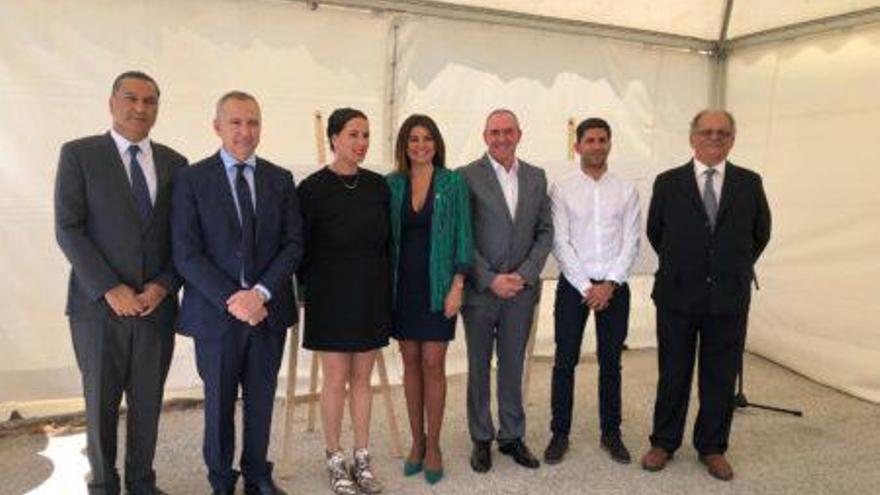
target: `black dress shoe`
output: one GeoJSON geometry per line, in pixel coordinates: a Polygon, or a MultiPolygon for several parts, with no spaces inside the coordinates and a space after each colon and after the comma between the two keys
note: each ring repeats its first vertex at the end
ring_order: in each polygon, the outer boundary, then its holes
{"type": "Polygon", "coordinates": [[[540,463],[537,458],[533,455],[525,444],[521,439],[515,439],[499,446],[499,449],[501,453],[512,457],[515,462],[520,465],[527,468],[534,469],[539,467],[540,463]]]}
{"type": "Polygon", "coordinates": [[[482,473],[488,472],[492,465],[491,454],[491,441],[474,441],[470,462],[471,467],[475,472],[482,473]]]}
{"type": "Polygon", "coordinates": [[[612,459],[617,462],[623,464],[629,464],[631,461],[631,457],[629,452],[623,442],[620,436],[608,436],[602,435],[600,442],[602,449],[607,451],[612,459]]]}
{"type": "Polygon", "coordinates": [[[287,492],[278,487],[271,479],[267,481],[264,481],[257,484],[245,484],[245,495],[287,495],[287,492]]]}
{"type": "MultiPolygon", "coordinates": [[[[157,487],[153,487],[152,491],[146,492],[152,495],[169,495],[168,493],[157,487]]],[[[139,492],[134,492],[129,490],[125,490],[126,495],[136,495],[136,493],[144,493],[143,491],[139,492]]]]}
{"type": "Polygon", "coordinates": [[[554,434],[544,452],[544,461],[548,464],[556,464],[562,461],[565,454],[569,448],[569,441],[567,435],[558,434],[554,434]]]}
{"type": "Polygon", "coordinates": [[[233,489],[225,490],[214,490],[212,491],[212,495],[234,495],[235,493],[234,487],[233,489]]]}

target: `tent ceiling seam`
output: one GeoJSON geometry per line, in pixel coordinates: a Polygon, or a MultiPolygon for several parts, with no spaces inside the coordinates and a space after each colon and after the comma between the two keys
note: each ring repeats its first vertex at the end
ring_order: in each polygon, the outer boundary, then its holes
{"type": "Polygon", "coordinates": [[[857,27],[880,22],[880,7],[873,7],[843,14],[825,17],[764,30],[732,38],[725,45],[726,52],[730,52],[744,48],[807,36],[820,34],[857,27]]]}
{"type": "MultiPolygon", "coordinates": [[[[382,12],[413,14],[460,21],[479,22],[536,29],[567,34],[594,36],[660,47],[689,50],[713,57],[728,56],[735,50],[810,35],[818,34],[880,22],[880,7],[873,7],[842,14],[781,26],[739,36],[728,38],[729,22],[729,12],[722,28],[722,36],[715,40],[655,31],[517,12],[506,10],[455,4],[434,0],[293,0],[303,2],[312,10],[324,5],[382,12]]],[[[733,0],[726,0],[725,12],[732,11],[733,0]]]]}
{"type": "Polygon", "coordinates": [[[496,9],[453,4],[432,0],[306,0],[311,9],[321,5],[328,5],[377,11],[422,15],[453,20],[476,22],[485,22],[516,27],[523,27],[567,34],[587,35],[668,48],[681,49],[709,54],[715,47],[714,41],[696,37],[596,23],[496,9]]]}

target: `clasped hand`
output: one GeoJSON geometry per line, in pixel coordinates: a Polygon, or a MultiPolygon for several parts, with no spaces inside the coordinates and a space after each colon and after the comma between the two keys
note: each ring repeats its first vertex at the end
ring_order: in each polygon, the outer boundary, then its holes
{"type": "Polygon", "coordinates": [[[248,290],[239,290],[227,299],[227,311],[240,321],[247,323],[252,326],[257,326],[269,315],[265,305],[265,300],[261,292],[256,289],[250,289],[248,290]]]}
{"type": "Polygon", "coordinates": [[[595,311],[601,311],[607,308],[613,295],[615,288],[610,282],[602,282],[587,289],[584,294],[584,303],[591,309],[595,311]]]}
{"type": "Polygon", "coordinates": [[[167,294],[167,290],[160,284],[154,282],[150,282],[145,285],[143,292],[136,293],[132,288],[125,284],[120,284],[114,287],[105,293],[104,298],[117,316],[132,317],[149,315],[155,310],[167,294]]]}
{"type": "Polygon", "coordinates": [[[493,293],[503,299],[508,299],[513,297],[525,287],[525,281],[518,273],[514,272],[513,273],[501,274],[496,275],[492,282],[490,287],[493,293]]]}

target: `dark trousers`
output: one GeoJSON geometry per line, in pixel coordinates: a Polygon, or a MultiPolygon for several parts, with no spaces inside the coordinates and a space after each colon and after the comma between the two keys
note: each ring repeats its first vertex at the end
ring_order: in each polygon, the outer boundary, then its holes
{"type": "Polygon", "coordinates": [[[698,391],[700,406],[694,429],[693,445],[701,455],[723,453],[727,450],[735,397],[735,381],[742,358],[745,338],[745,315],[692,315],[657,308],[657,330],[659,377],[655,407],[653,432],[650,439],[652,445],[673,453],[681,444],[686,421],[695,357],[699,351],[698,391]]]}
{"type": "Polygon", "coordinates": [[[114,495],[121,492],[120,478],[116,468],[118,419],[120,404],[124,393],[127,406],[126,423],[125,490],[132,494],[153,494],[156,477],[153,467],[164,386],[173,353],[174,335],[171,325],[174,309],[172,304],[162,304],[149,318],[129,318],[110,316],[108,312],[87,316],[74,316],[69,319],[76,358],[81,373],[85,404],[87,443],[87,453],[91,469],[91,478],[88,484],[89,494],[114,495]]]}
{"type": "MultiPolygon", "coordinates": [[[[554,313],[556,350],[553,370],[551,395],[552,411],[551,429],[554,434],[568,435],[571,427],[575,370],[580,358],[580,350],[585,327],[590,310],[583,300],[583,295],[561,276],[557,285],[554,313]]],[[[607,308],[596,313],[597,351],[599,366],[599,411],[602,436],[619,436],[621,419],[621,356],[623,344],[627,336],[630,305],[630,291],[627,284],[623,284],[614,293],[607,308]]]]}
{"type": "Polygon", "coordinates": [[[235,446],[235,407],[240,386],[243,406],[243,445],[239,466],[247,484],[255,484],[271,479],[272,465],[267,459],[271,422],[278,374],[287,333],[263,325],[253,328],[243,323],[230,329],[219,339],[195,339],[195,346],[198,371],[204,383],[205,407],[205,426],[203,446],[203,457],[209,472],[208,479],[214,490],[233,490],[240,472],[232,468],[235,446]]]}

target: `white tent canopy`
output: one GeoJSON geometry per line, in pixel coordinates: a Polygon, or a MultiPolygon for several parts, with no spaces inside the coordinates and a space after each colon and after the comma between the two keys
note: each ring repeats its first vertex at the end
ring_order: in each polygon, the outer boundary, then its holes
{"type": "Polygon", "coordinates": [[[338,5],[433,15],[447,18],[487,20],[494,17],[497,22],[510,23],[546,23],[545,29],[573,29],[578,26],[585,30],[592,28],[610,34],[616,27],[623,36],[633,37],[633,30],[658,35],[658,39],[691,38],[692,46],[701,46],[698,41],[713,43],[723,37],[734,42],[738,39],[783,29],[812,25],[829,27],[829,23],[863,24],[870,19],[876,20],[880,12],[880,2],[873,0],[774,0],[772,4],[759,0],[672,0],[668,1],[634,0],[619,1],[605,0],[319,0],[306,2],[312,5],[338,5]]]}
{"type": "MultiPolygon", "coordinates": [[[[63,312],[68,265],[56,247],[53,234],[52,189],[58,150],[62,142],[108,129],[106,101],[111,79],[122,70],[141,68],[157,78],[162,89],[161,111],[152,138],[173,146],[194,161],[214,151],[218,143],[209,126],[216,97],[233,87],[255,93],[263,106],[264,130],[259,153],[294,170],[297,181],[317,168],[312,115],[345,105],[362,108],[371,118],[373,141],[366,167],[389,171],[391,139],[401,120],[414,111],[434,115],[445,135],[449,165],[460,166],[483,152],[480,131],[485,113],[498,106],[517,111],[525,130],[520,155],[545,167],[552,179],[574,164],[568,159],[566,121],[601,114],[615,127],[611,166],[637,183],[644,207],[656,173],[688,160],[687,123],[695,111],[722,103],[737,116],[739,130],[732,160],[762,173],[774,215],[774,237],[758,268],[762,289],[754,297],[748,347],[816,380],[880,403],[880,300],[872,282],[880,279],[880,197],[874,187],[880,176],[870,145],[880,123],[880,104],[874,89],[880,75],[880,1],[774,0],[772,9],[757,0],[608,1],[604,0],[471,0],[455,2],[420,0],[339,0],[315,2],[268,0],[38,0],[0,3],[0,265],[8,290],[0,305],[0,412],[79,396],[79,379],[63,312]]],[[[635,284],[631,345],[653,345],[653,310],[647,294],[656,260],[644,241],[635,284]]],[[[172,393],[198,387],[190,341],[179,339],[168,387],[172,393]]],[[[538,352],[552,352],[551,298],[545,297],[538,352]]],[[[457,339],[450,354],[450,372],[465,371],[463,339],[457,339]]]]}

